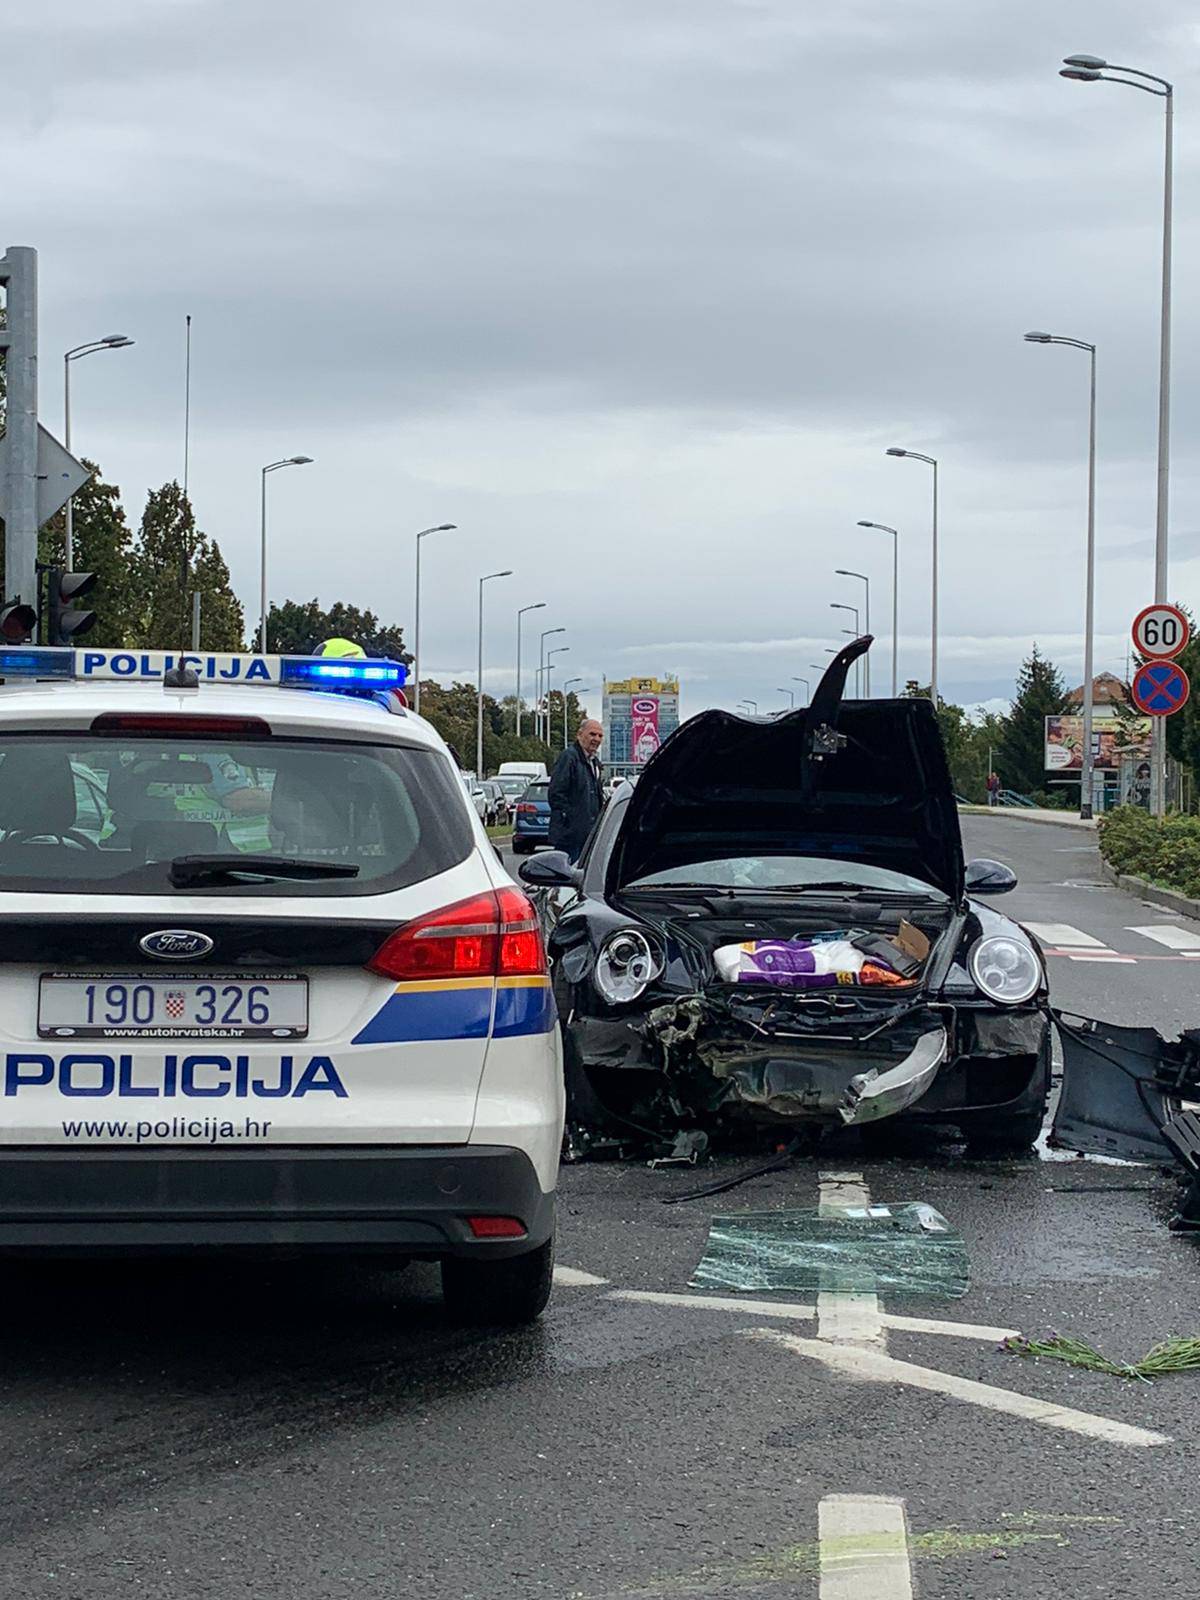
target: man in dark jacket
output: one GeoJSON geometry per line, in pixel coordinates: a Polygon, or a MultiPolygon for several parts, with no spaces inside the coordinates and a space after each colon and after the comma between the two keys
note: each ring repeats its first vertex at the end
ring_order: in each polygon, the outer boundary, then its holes
{"type": "Polygon", "coordinates": [[[548,799],[551,808],[549,839],[551,847],[565,851],[572,862],[577,859],[601,809],[603,797],[598,751],[602,740],[602,727],[596,720],[587,719],[580,725],[575,742],[561,754],[557,761],[549,784],[548,799]]]}

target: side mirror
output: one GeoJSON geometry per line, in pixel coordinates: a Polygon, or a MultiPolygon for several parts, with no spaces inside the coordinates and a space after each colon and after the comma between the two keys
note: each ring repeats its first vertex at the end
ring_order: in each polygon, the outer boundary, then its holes
{"type": "Polygon", "coordinates": [[[522,882],[536,888],[577,888],[582,884],[583,876],[582,871],[571,863],[565,852],[560,850],[551,850],[534,854],[521,864],[518,875],[522,882]]]}
{"type": "Polygon", "coordinates": [[[1009,892],[1017,886],[1018,881],[1016,873],[1004,864],[983,857],[967,863],[965,871],[965,891],[971,895],[995,895],[1009,892]]]}

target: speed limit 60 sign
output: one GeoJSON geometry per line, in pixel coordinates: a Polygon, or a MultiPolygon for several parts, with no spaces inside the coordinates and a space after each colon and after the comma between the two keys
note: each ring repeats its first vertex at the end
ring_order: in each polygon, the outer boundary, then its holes
{"type": "Polygon", "coordinates": [[[1157,603],[1142,610],[1135,618],[1132,627],[1132,639],[1137,652],[1147,658],[1169,659],[1178,655],[1188,643],[1190,632],[1188,621],[1180,609],[1168,603],[1157,603]]]}

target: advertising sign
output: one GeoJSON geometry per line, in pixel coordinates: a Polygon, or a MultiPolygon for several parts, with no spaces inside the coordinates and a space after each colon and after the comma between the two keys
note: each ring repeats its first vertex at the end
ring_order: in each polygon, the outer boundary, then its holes
{"type": "Polygon", "coordinates": [[[633,695],[631,702],[631,758],[636,765],[645,764],[660,748],[659,720],[659,698],[654,695],[633,695]]]}
{"type": "MultiPolygon", "coordinates": [[[[1114,720],[1093,727],[1093,764],[1096,769],[1116,772],[1119,767],[1122,755],[1133,754],[1148,759],[1150,748],[1150,725],[1148,719],[1140,718],[1126,726],[1114,720]]],[[[1062,774],[1081,773],[1083,762],[1083,718],[1079,715],[1053,715],[1045,717],[1045,767],[1047,771],[1062,774]]]]}

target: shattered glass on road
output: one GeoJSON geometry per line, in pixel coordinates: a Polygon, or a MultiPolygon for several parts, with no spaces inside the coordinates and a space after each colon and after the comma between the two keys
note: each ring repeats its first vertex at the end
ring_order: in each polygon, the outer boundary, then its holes
{"type": "Polygon", "coordinates": [[[969,1262],[964,1241],[932,1206],[919,1202],[897,1204],[752,1212],[713,1217],[705,1253],[690,1280],[690,1287],[740,1292],[795,1292],[896,1293],[955,1299],[965,1295],[969,1286],[969,1262]]]}

